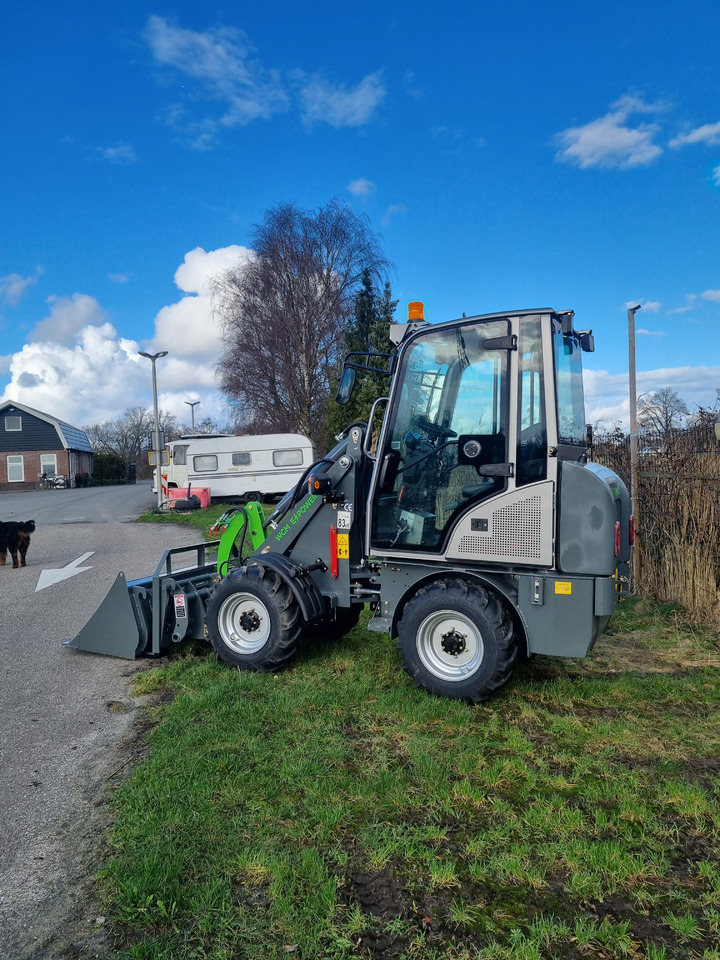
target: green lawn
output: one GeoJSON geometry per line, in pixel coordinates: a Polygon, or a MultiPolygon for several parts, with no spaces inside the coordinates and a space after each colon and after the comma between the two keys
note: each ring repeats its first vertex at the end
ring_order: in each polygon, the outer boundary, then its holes
{"type": "Polygon", "coordinates": [[[578,958],[720,958],[720,729],[717,639],[685,625],[676,610],[625,602],[593,656],[584,661],[531,660],[496,699],[478,707],[431,697],[413,688],[388,637],[367,632],[363,622],[338,644],[311,634],[300,657],[280,675],[248,674],[229,669],[200,644],[188,645],[172,661],[139,674],[135,691],[154,702],[148,757],[113,797],[115,814],[103,876],[108,921],[118,939],[117,958],[238,960],[242,958],[417,958],[499,960],[578,958]]]}

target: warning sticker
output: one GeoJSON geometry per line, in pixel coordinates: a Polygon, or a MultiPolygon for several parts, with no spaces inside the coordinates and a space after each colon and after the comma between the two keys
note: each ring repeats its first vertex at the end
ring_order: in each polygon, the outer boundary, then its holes
{"type": "Polygon", "coordinates": [[[336,525],[338,530],[349,530],[352,522],[352,515],[350,511],[347,510],[338,511],[336,525]]]}
{"type": "Polygon", "coordinates": [[[571,595],[572,591],[572,583],[564,581],[555,581],[554,588],[555,594],[566,595],[571,595]]]}
{"type": "Polygon", "coordinates": [[[185,594],[179,593],[174,595],[174,603],[176,619],[183,619],[187,617],[185,594]]]}
{"type": "Polygon", "coordinates": [[[349,559],[349,534],[337,534],[337,555],[338,559],[349,559]]]}

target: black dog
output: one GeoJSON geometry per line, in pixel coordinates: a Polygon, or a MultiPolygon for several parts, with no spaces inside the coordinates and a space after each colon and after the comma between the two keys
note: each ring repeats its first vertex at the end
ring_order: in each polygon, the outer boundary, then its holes
{"type": "Polygon", "coordinates": [[[7,561],[7,552],[10,552],[13,562],[13,569],[26,566],[26,556],[30,541],[30,536],[35,530],[35,520],[22,522],[10,521],[0,522],[0,565],[5,565],[7,561]]]}

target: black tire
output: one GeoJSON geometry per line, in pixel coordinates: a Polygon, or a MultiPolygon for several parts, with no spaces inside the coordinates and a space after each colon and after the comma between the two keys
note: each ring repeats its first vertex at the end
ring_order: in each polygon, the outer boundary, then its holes
{"type": "Polygon", "coordinates": [[[47,479],[42,478],[37,480],[35,485],[36,489],[40,491],[47,490],[49,487],[49,483],[47,479]]]}
{"type": "Polygon", "coordinates": [[[296,653],[303,633],[304,623],[299,606],[290,588],[277,573],[259,566],[233,570],[217,587],[207,605],[206,624],[210,641],[218,656],[228,664],[245,669],[263,672],[273,672],[284,666],[296,653]]]}
{"type": "Polygon", "coordinates": [[[475,702],[488,699],[505,685],[510,677],[517,658],[517,650],[512,619],[504,605],[497,596],[477,583],[460,579],[448,578],[439,580],[421,588],[405,608],[398,626],[398,647],[402,656],[404,669],[412,676],[417,686],[436,694],[475,702]]]}
{"type": "Polygon", "coordinates": [[[242,499],[246,503],[253,501],[262,504],[263,500],[262,495],[259,491],[250,491],[245,493],[242,499]]]}

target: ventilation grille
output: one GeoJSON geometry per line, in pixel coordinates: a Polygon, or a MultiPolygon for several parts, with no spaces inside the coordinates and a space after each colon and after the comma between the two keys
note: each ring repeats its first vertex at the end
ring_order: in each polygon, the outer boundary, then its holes
{"type": "Polygon", "coordinates": [[[487,536],[468,534],[459,537],[457,552],[462,555],[508,557],[541,562],[542,540],[541,522],[542,518],[542,497],[534,496],[496,510],[491,517],[491,534],[487,536]]]}

